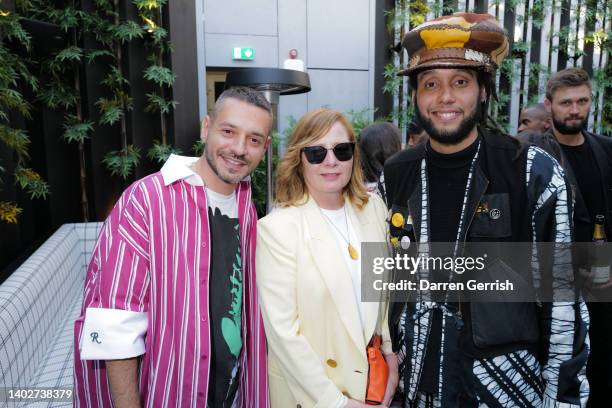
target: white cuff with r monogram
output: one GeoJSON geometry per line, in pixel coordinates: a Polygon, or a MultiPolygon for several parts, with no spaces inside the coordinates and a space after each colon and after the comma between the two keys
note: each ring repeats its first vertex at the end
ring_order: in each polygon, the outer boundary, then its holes
{"type": "Polygon", "coordinates": [[[95,308],[86,308],[84,324],[79,343],[79,347],[81,360],[105,360],[130,358],[144,354],[145,350],[144,338],[148,327],[148,312],[138,312],[115,309],[95,308]]]}

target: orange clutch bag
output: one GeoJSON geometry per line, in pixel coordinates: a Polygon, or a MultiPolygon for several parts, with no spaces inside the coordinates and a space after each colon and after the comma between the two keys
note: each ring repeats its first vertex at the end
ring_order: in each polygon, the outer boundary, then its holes
{"type": "Polygon", "coordinates": [[[389,369],[385,359],[381,351],[381,336],[375,333],[366,349],[369,369],[365,402],[369,405],[380,405],[383,401],[385,394],[389,373],[389,369]]]}

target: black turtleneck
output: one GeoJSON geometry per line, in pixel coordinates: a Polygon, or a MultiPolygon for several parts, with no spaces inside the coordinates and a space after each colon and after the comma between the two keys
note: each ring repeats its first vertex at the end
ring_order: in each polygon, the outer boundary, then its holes
{"type": "MultiPolygon", "coordinates": [[[[430,242],[455,242],[464,199],[467,181],[471,162],[476,152],[479,137],[475,142],[463,150],[450,154],[444,154],[434,151],[429,141],[426,148],[426,155],[428,175],[429,219],[430,242]]],[[[440,348],[442,325],[442,317],[439,309],[434,309],[430,335],[428,341],[420,386],[420,391],[426,393],[437,394],[439,381],[438,377],[441,352],[440,348]]]]}
{"type": "Polygon", "coordinates": [[[427,147],[427,161],[429,188],[430,242],[454,242],[456,238],[470,165],[476,151],[479,138],[464,150],[450,154],[444,154],[434,151],[429,141],[427,147]]]}

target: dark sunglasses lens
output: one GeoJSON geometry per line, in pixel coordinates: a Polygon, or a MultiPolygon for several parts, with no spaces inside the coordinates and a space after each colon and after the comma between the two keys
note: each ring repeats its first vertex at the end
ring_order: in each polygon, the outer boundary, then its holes
{"type": "Polygon", "coordinates": [[[350,143],[341,143],[337,145],[336,145],[333,150],[334,154],[339,161],[346,161],[350,160],[353,156],[354,150],[354,144],[350,143]]]}
{"type": "Polygon", "coordinates": [[[310,164],[319,164],[323,162],[326,156],[327,151],[324,147],[320,146],[312,146],[310,147],[303,148],[306,158],[310,164]]]}

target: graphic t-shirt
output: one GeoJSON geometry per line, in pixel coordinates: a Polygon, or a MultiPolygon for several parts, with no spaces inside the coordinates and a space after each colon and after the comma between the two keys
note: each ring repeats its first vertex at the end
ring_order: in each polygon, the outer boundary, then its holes
{"type": "Polygon", "coordinates": [[[207,189],[209,222],[211,237],[211,258],[209,282],[209,299],[211,342],[211,357],[208,398],[208,406],[212,408],[232,406],[238,388],[240,367],[239,358],[242,349],[241,324],[243,279],[237,211],[237,204],[235,194],[225,196],[207,189]]]}

